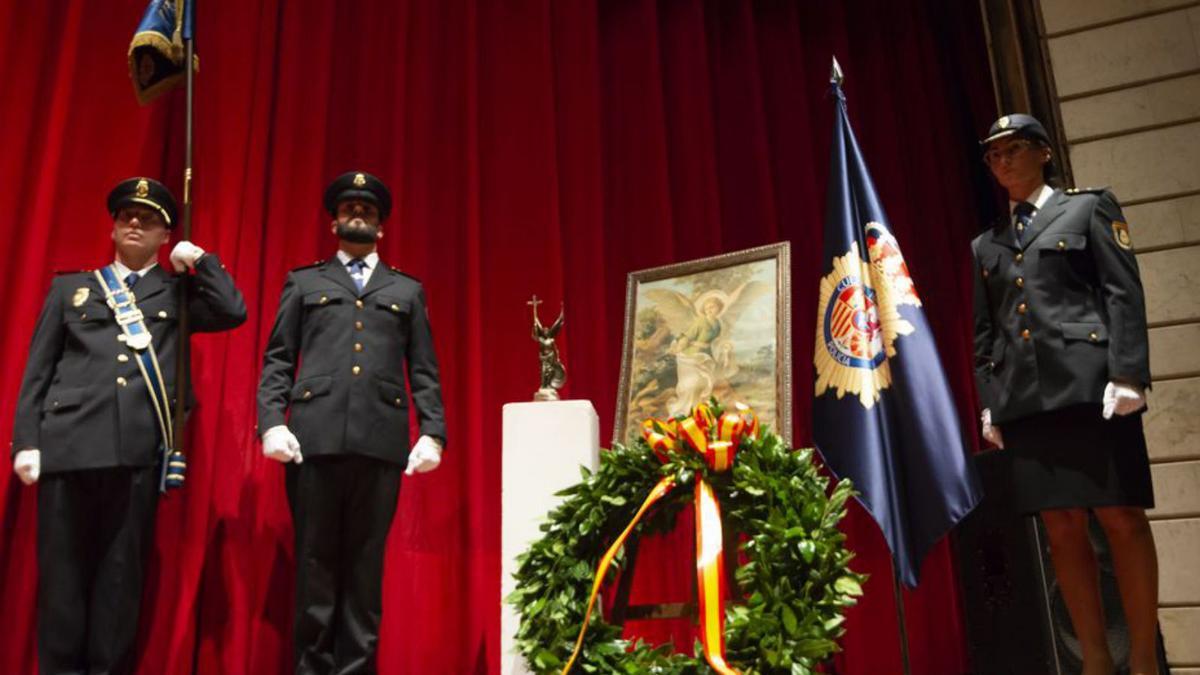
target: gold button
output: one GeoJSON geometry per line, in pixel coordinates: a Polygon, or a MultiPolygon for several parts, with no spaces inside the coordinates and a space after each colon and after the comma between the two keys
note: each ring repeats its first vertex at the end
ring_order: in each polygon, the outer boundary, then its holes
{"type": "Polygon", "coordinates": [[[392,304],[391,303],[390,308],[393,312],[399,312],[400,308],[397,304],[392,304]]]}
{"type": "Polygon", "coordinates": [[[364,307],[364,303],[361,299],[357,299],[355,302],[356,307],[360,309],[364,307]]]}
{"type": "Polygon", "coordinates": [[[116,358],[118,362],[124,363],[128,361],[129,357],[125,354],[118,354],[116,358]]]}
{"type": "Polygon", "coordinates": [[[361,369],[360,366],[355,365],[352,369],[352,373],[357,376],[361,373],[361,369]]]}
{"type": "Polygon", "coordinates": [[[395,401],[395,405],[399,407],[401,407],[403,403],[402,399],[400,398],[396,398],[395,401]]]}
{"type": "Polygon", "coordinates": [[[323,304],[327,304],[329,300],[327,296],[321,296],[320,300],[319,298],[319,303],[323,305],[323,304]]]}
{"type": "Polygon", "coordinates": [[[1022,232],[1025,228],[1024,224],[1019,222],[1016,226],[1018,232],[1022,232]]]}
{"type": "Polygon", "coordinates": [[[355,325],[356,330],[363,330],[363,322],[361,321],[357,321],[356,320],[355,325]]]}
{"type": "Polygon", "coordinates": [[[164,310],[160,310],[157,315],[159,316],[157,317],[164,319],[168,317],[168,313],[164,310]]]}
{"type": "Polygon", "coordinates": [[[123,377],[117,377],[116,382],[119,386],[123,387],[127,386],[127,380],[123,377]]]}
{"type": "Polygon", "coordinates": [[[87,315],[86,313],[82,313],[81,315],[81,319],[85,320],[87,319],[87,315]]]}
{"type": "Polygon", "coordinates": [[[1025,314],[1027,311],[1027,307],[1026,303],[1020,303],[1017,308],[1017,312],[1020,314],[1025,314]]]}
{"type": "Polygon", "coordinates": [[[117,341],[124,343],[127,339],[127,336],[124,334],[120,334],[116,336],[117,341]]]}
{"type": "Polygon", "coordinates": [[[363,350],[363,345],[360,343],[355,343],[354,348],[355,352],[362,352],[363,350]]]}
{"type": "Polygon", "coordinates": [[[1015,285],[1019,288],[1023,288],[1024,284],[1024,280],[1023,277],[1018,277],[1015,281],[1015,285]]]}
{"type": "Polygon", "coordinates": [[[989,270],[983,268],[982,273],[982,277],[986,279],[987,278],[989,277],[989,270]]]}
{"type": "Polygon", "coordinates": [[[1097,342],[1099,339],[1098,333],[1094,332],[1090,332],[1089,335],[1089,340],[1093,342],[1097,342]]]}
{"type": "Polygon", "coordinates": [[[1066,245],[1065,241],[1061,240],[1059,241],[1058,241],[1056,245],[1058,250],[1065,250],[1066,246],[1066,245]]]}
{"type": "Polygon", "coordinates": [[[1023,253],[1018,252],[1015,256],[1015,262],[1020,264],[1023,260],[1023,253]]]}
{"type": "Polygon", "coordinates": [[[1020,333],[1022,338],[1027,341],[1031,339],[1031,331],[1027,328],[1020,333]]]}
{"type": "Polygon", "coordinates": [[[313,395],[311,390],[306,389],[303,393],[302,399],[310,399],[313,395]]]}

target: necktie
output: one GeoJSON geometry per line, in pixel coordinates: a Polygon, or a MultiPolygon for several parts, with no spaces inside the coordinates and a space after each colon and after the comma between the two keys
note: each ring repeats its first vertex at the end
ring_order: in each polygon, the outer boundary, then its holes
{"type": "Polygon", "coordinates": [[[356,258],[347,263],[347,267],[350,275],[356,286],[359,293],[361,293],[365,285],[364,276],[364,271],[366,264],[364,259],[356,258]]]}
{"type": "Polygon", "coordinates": [[[1025,233],[1029,228],[1032,222],[1035,209],[1034,205],[1026,201],[1022,201],[1015,206],[1013,212],[1015,219],[1015,235],[1017,246],[1023,246],[1025,233]]]}
{"type": "Polygon", "coordinates": [[[124,281],[126,288],[132,289],[132,288],[142,276],[137,272],[132,272],[125,277],[124,281]]]}

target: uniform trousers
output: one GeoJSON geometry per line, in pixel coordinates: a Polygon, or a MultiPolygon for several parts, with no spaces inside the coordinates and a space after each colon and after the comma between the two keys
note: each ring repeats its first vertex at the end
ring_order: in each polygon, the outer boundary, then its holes
{"type": "Polygon", "coordinates": [[[158,469],[154,467],[118,467],[43,474],[38,485],[38,527],[37,540],[39,580],[38,607],[39,671],[45,675],[85,674],[90,675],[130,673],[134,668],[134,649],[144,576],[152,541],[158,494],[158,469]]]}
{"type": "Polygon", "coordinates": [[[379,627],[382,614],[382,579],[386,539],[396,507],[403,467],[369,457],[353,455],[307,457],[301,464],[286,465],[286,487],[294,524],[297,567],[295,619],[293,637],[297,675],[349,675],[353,673],[375,673],[379,627]]]}

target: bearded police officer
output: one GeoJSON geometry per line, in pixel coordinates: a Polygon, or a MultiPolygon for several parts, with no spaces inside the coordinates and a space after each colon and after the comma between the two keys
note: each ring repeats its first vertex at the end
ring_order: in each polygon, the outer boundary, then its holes
{"type": "Polygon", "coordinates": [[[174,379],[180,336],[177,325],[180,294],[186,285],[190,326],[195,331],[227,331],[245,322],[246,311],[242,296],[217,258],[185,240],[176,244],[169,257],[178,275],[167,274],[155,261],[177,220],[175,200],[165,186],[149,178],[131,178],[115,186],[106,202],[113,220],[114,262],[95,271],[66,274],[54,279],[35,329],[16,410],[13,436],[14,469],[24,484],[38,483],[38,638],[41,673],[131,673],[144,569],[151,540],[161,472],[166,469],[163,448],[170,447],[169,417],[176,398],[174,379]]]}
{"type": "Polygon", "coordinates": [[[1129,672],[1139,675],[1155,674],[1157,567],[1155,548],[1145,512],[1154,502],[1141,415],[1150,381],[1146,319],[1142,287],[1128,227],[1115,196],[1106,189],[1059,190],[1046,185],[1053,156],[1044,126],[1029,115],[1001,116],[983,141],[985,163],[1010,200],[1008,213],[972,242],[975,268],[974,297],[976,370],[983,404],[983,435],[1010,454],[1017,508],[1024,513],[1040,513],[1048,534],[1056,575],[1083,651],[1085,675],[1110,675],[1115,669],[1106,642],[1095,557],[1088,536],[1088,511],[1093,511],[1108,536],[1132,644],[1129,672]]]}
{"type": "Polygon", "coordinates": [[[296,533],[297,584],[294,644],[297,673],[373,673],[382,608],[381,589],[385,543],[396,506],[401,477],[437,468],[446,434],[437,364],[423,289],[417,280],[381,262],[375,248],[392,205],[389,191],[378,178],[363,172],[349,172],[335,179],[325,193],[324,205],[333,218],[330,229],[338,238],[339,251],[327,261],[293,270],[287,277],[266,351],[258,398],[258,415],[265,456],[286,463],[286,485],[296,533]],[[406,378],[420,419],[419,439],[409,452],[409,405],[406,378]]]}

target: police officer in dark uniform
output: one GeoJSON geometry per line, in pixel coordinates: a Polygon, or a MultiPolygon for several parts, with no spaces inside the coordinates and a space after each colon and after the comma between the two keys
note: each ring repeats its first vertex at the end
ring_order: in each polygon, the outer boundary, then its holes
{"type": "Polygon", "coordinates": [[[378,630],[382,612],[381,586],[386,538],[396,507],[401,477],[437,468],[446,436],[438,369],[422,285],[417,280],[381,262],[375,248],[392,205],[389,191],[378,178],[363,172],[349,172],[335,179],[325,193],[324,205],[332,217],[331,230],[339,239],[339,251],[326,261],[293,270],[287,277],[266,351],[258,396],[258,416],[265,455],[286,464],[286,484],[296,535],[297,584],[294,644],[297,673],[375,673],[378,630]],[[409,452],[409,400],[406,379],[419,417],[419,439],[409,452]]]}
{"type": "Polygon", "coordinates": [[[1145,511],[1154,501],[1141,415],[1150,378],[1144,296],[1128,228],[1116,198],[1106,189],[1055,189],[1045,184],[1052,169],[1051,141],[1042,125],[1032,116],[1014,114],[999,118],[983,141],[985,163],[1010,200],[1008,213],[972,242],[975,268],[974,295],[976,373],[983,405],[983,435],[1010,454],[1017,508],[1024,513],[1039,512],[1048,533],[1056,574],[1083,650],[1085,675],[1110,675],[1115,671],[1106,640],[1096,561],[1088,537],[1088,510],[1094,512],[1108,537],[1132,643],[1131,674],[1156,674],[1157,559],[1145,511]]]}
{"type": "Polygon", "coordinates": [[[180,291],[188,287],[190,327],[197,331],[225,331],[242,324],[247,316],[242,296],[216,256],[184,240],[169,255],[178,275],[167,274],[155,261],[177,219],[175,201],[165,186],[149,178],[131,178],[115,186],[106,203],[114,221],[115,261],[107,268],[129,291],[150,339],[134,339],[117,321],[98,271],[63,274],[53,280],[35,329],[16,410],[13,436],[14,470],[25,484],[38,483],[38,636],[41,673],[125,673],[133,671],[133,650],[147,553],[151,546],[164,443],[160,413],[152,400],[140,355],[153,352],[169,400],[175,401],[175,361],[179,348],[178,316],[180,291]]]}

